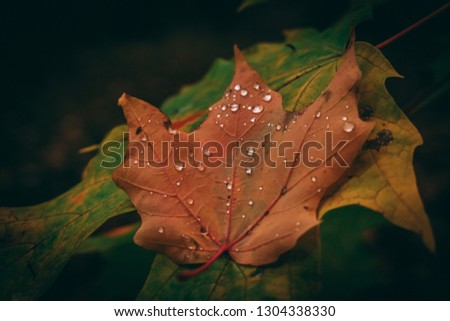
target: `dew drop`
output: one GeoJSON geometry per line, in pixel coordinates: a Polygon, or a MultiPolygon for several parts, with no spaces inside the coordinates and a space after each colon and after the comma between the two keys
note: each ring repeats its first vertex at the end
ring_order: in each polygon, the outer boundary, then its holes
{"type": "Polygon", "coordinates": [[[195,240],[188,236],[184,234],[181,235],[185,244],[187,245],[188,249],[193,250],[197,249],[198,245],[198,244],[195,240]]]}
{"type": "Polygon", "coordinates": [[[276,124],[276,129],[277,131],[281,130],[282,127],[279,123],[277,126],[276,124]]]}
{"type": "Polygon", "coordinates": [[[193,199],[188,199],[187,202],[190,206],[191,205],[194,203],[193,199]]]}
{"type": "Polygon", "coordinates": [[[238,252],[239,252],[239,249],[237,248],[233,251],[238,252]]]}
{"type": "Polygon", "coordinates": [[[315,114],[316,119],[317,118],[320,118],[321,114],[320,110],[319,112],[318,110],[315,114]]]}
{"type": "Polygon", "coordinates": [[[263,186],[261,186],[260,185],[259,190],[263,190],[263,186]]]}
{"type": "Polygon", "coordinates": [[[248,91],[246,89],[243,89],[240,91],[240,95],[244,97],[248,95],[248,91]]]}
{"type": "Polygon", "coordinates": [[[351,122],[347,121],[346,121],[343,126],[343,130],[348,133],[353,131],[354,127],[355,129],[355,124],[351,122]]]}
{"type": "Polygon", "coordinates": [[[222,105],[221,108],[222,111],[225,111],[227,109],[227,105],[222,105]]]}
{"type": "Polygon", "coordinates": [[[225,93],[225,97],[228,98],[229,97],[231,93],[231,89],[228,89],[225,93]]]}
{"type": "Polygon", "coordinates": [[[207,149],[205,150],[203,151],[205,152],[203,152],[205,156],[209,157],[210,155],[211,157],[211,152],[207,149]]]}
{"type": "Polygon", "coordinates": [[[252,112],[255,114],[261,113],[262,112],[264,108],[263,107],[258,105],[258,106],[253,107],[252,112]]]}
{"type": "Polygon", "coordinates": [[[279,236],[279,234],[275,234],[275,237],[278,238],[279,236]]]}
{"type": "Polygon", "coordinates": [[[249,200],[248,203],[251,207],[254,203],[253,200],[249,200]]]}
{"type": "Polygon", "coordinates": [[[205,168],[202,164],[199,164],[198,168],[197,166],[197,170],[199,170],[201,172],[205,170],[205,168]]]}
{"type": "Polygon", "coordinates": [[[147,137],[145,134],[141,139],[141,141],[147,141],[147,137]]]}
{"type": "Polygon", "coordinates": [[[342,119],[342,120],[347,121],[348,119],[348,117],[347,116],[343,116],[342,119]]]}
{"type": "Polygon", "coordinates": [[[254,117],[249,120],[253,123],[256,121],[256,117],[254,117]]]}
{"type": "Polygon", "coordinates": [[[228,182],[226,186],[227,190],[231,190],[232,188],[232,183],[230,182],[228,182]]]}
{"type": "Polygon", "coordinates": [[[234,112],[238,111],[239,107],[239,104],[235,103],[234,103],[229,107],[231,107],[231,111],[234,112]]]}
{"type": "Polygon", "coordinates": [[[315,176],[311,176],[311,180],[312,182],[316,182],[317,181],[317,177],[315,176]]]}
{"type": "Polygon", "coordinates": [[[247,168],[245,172],[246,172],[247,175],[251,175],[252,173],[252,169],[251,168],[247,168]]]}
{"type": "Polygon", "coordinates": [[[260,90],[260,87],[259,83],[254,83],[253,88],[256,90],[260,90]]]}
{"type": "Polygon", "coordinates": [[[209,107],[208,110],[211,111],[214,109],[211,107],[209,107]]]}
{"type": "Polygon", "coordinates": [[[175,169],[178,171],[182,171],[184,167],[183,166],[182,164],[175,164],[175,169]]]}
{"type": "Polygon", "coordinates": [[[138,165],[138,160],[134,160],[134,164],[137,165],[138,165]]]}
{"type": "Polygon", "coordinates": [[[317,194],[318,193],[322,192],[322,188],[318,188],[317,190],[317,194]]]}
{"type": "Polygon", "coordinates": [[[221,117],[221,114],[217,114],[216,117],[219,118],[221,117]]]}
{"type": "Polygon", "coordinates": [[[296,222],[296,226],[300,226],[300,222],[296,222]]]}
{"type": "Polygon", "coordinates": [[[176,186],[180,186],[181,183],[178,181],[177,183],[176,181],[176,186]]]}
{"type": "Polygon", "coordinates": [[[221,125],[220,123],[220,127],[223,128],[224,126],[223,122],[221,125]]]}
{"type": "Polygon", "coordinates": [[[253,156],[254,152],[254,149],[251,147],[250,146],[247,150],[247,156],[253,156]]]}
{"type": "Polygon", "coordinates": [[[241,88],[239,84],[237,84],[234,86],[234,90],[238,91],[239,89],[240,91],[240,87],[241,88]]]}
{"type": "Polygon", "coordinates": [[[162,234],[164,233],[165,229],[164,227],[159,227],[158,230],[159,233],[162,234]]]}
{"type": "Polygon", "coordinates": [[[263,98],[264,101],[267,102],[271,101],[272,97],[271,94],[266,94],[263,98]]]}

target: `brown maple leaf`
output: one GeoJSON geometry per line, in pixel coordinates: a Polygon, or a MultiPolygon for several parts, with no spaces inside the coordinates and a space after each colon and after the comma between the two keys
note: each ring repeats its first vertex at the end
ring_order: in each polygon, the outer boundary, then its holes
{"type": "Polygon", "coordinates": [[[142,247],[165,254],[177,263],[205,263],[199,268],[185,273],[188,277],[205,269],[224,252],[228,252],[232,259],[240,264],[261,265],[276,261],[280,254],[292,248],[300,236],[319,223],[317,216],[317,207],[327,189],[342,175],[358,152],[373,127],[373,123],[360,120],[357,112],[358,86],[361,74],[356,62],[353,40],[350,45],[334,78],[320,97],[303,112],[288,112],[283,109],[281,95],[270,89],[256,71],[251,68],[239,50],[235,46],[235,60],[236,66],[234,78],[222,99],[210,107],[208,117],[197,130],[190,134],[172,129],[168,117],[148,103],[124,94],[118,102],[123,109],[129,126],[129,142],[126,159],[121,167],[114,172],[113,178],[117,185],[126,191],[142,219],[142,224],[135,236],[135,242],[142,247]]]}

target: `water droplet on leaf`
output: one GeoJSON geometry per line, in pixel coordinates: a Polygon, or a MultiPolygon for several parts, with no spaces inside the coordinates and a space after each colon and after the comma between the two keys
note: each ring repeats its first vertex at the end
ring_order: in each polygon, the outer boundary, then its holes
{"type": "Polygon", "coordinates": [[[355,124],[351,122],[347,121],[346,121],[343,126],[343,130],[348,133],[353,131],[354,127],[355,129],[355,124]]]}

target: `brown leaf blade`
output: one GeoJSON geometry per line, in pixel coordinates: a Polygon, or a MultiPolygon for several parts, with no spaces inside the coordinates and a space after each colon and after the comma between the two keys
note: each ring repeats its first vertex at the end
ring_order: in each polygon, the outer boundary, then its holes
{"type": "Polygon", "coordinates": [[[172,130],[167,117],[156,108],[135,98],[124,95],[119,102],[123,109],[129,125],[130,141],[125,162],[113,175],[114,181],[127,192],[142,218],[142,225],[135,237],[136,243],[146,248],[165,254],[177,263],[206,263],[201,269],[206,268],[224,252],[228,252],[233,260],[240,264],[261,265],[276,261],[279,255],[295,246],[297,239],[318,223],[317,207],[325,192],[344,172],[357,154],[373,127],[373,122],[364,122],[357,117],[358,86],[361,76],[356,60],[353,41],[334,78],[322,95],[303,112],[288,112],[283,109],[280,95],[269,88],[261,77],[248,64],[239,50],[235,47],[235,75],[223,98],[210,107],[208,117],[195,132],[189,134],[172,130]],[[187,142],[191,140],[199,143],[198,146],[178,150],[175,142],[187,142]],[[158,163],[167,162],[166,166],[154,167],[155,157],[158,163]],[[183,163],[180,159],[193,161],[183,163]]]}

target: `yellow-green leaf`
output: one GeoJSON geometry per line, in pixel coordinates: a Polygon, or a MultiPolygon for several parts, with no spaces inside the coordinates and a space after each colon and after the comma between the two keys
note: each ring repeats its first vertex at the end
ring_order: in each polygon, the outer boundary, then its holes
{"type": "Polygon", "coordinates": [[[342,180],[339,189],[323,202],[319,215],[321,217],[331,209],[352,204],[358,204],[369,208],[384,215],[388,220],[397,225],[410,230],[420,235],[428,248],[434,250],[434,240],[432,230],[417,188],[413,165],[413,154],[416,147],[422,143],[422,139],[418,131],[398,106],[385,88],[385,80],[389,77],[400,77],[380,52],[368,43],[359,43],[357,47],[358,62],[362,73],[361,94],[360,107],[370,106],[373,108],[376,125],[369,139],[376,139],[377,132],[389,130],[394,137],[391,143],[378,149],[370,148],[362,151],[354,162],[350,171],[347,176],[352,178],[342,180]]]}

